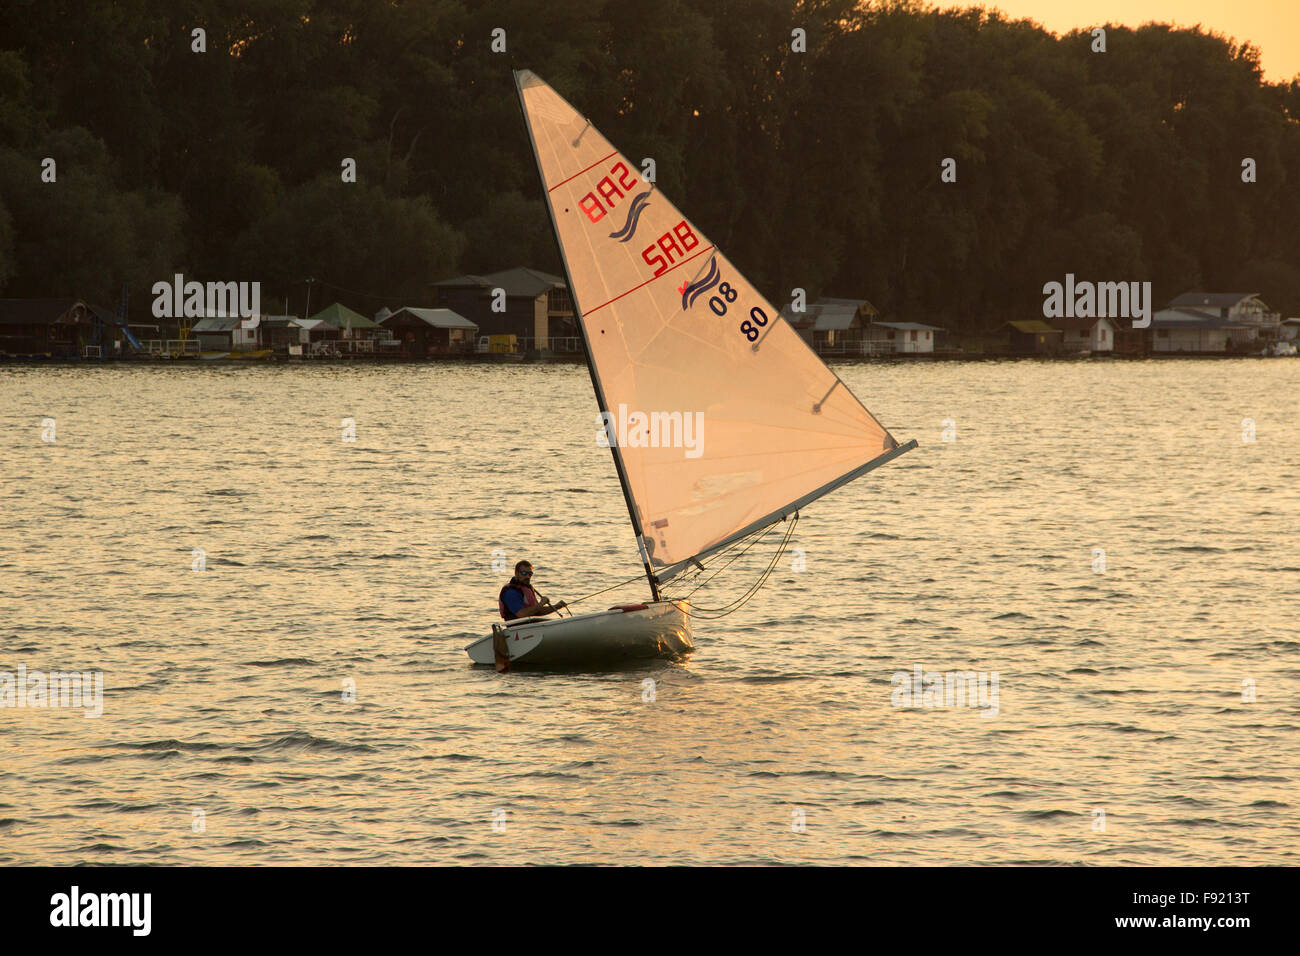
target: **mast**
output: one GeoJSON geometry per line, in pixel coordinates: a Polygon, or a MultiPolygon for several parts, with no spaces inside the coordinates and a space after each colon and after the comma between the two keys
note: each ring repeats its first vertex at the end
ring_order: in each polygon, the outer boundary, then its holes
{"type": "MultiPolygon", "coordinates": [[[[520,71],[514,70],[513,74],[520,106],[543,193],[554,239],[559,252],[565,279],[568,286],[589,373],[603,421],[608,422],[609,407],[594,363],[577,297],[577,291],[572,278],[549,196],[519,79],[520,71]]],[[[642,527],[633,499],[616,436],[609,436],[613,439],[609,443],[620,485],[627,507],[653,600],[661,600],[659,582],[653,571],[645,545],[642,527]]]]}

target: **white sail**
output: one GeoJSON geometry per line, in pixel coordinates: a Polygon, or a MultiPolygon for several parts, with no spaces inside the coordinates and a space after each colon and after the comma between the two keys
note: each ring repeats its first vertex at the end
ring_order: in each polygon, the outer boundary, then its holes
{"type": "Polygon", "coordinates": [[[898,443],[706,236],[565,100],[530,71],[516,73],[523,108],[593,368],[598,395],[603,395],[632,513],[650,564],[665,581],[690,562],[790,513],[808,501],[916,445],[898,443]]]}

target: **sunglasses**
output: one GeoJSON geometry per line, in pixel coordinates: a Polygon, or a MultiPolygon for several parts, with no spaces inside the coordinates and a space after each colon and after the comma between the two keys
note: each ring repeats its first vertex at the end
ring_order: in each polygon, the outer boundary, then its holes
{"type": "Polygon", "coordinates": [[[531,570],[523,570],[519,572],[522,576],[531,576],[534,572],[531,570]]]}

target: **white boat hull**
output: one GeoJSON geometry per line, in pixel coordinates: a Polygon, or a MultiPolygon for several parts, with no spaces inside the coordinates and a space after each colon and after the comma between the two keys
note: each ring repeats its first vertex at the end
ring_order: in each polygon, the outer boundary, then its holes
{"type": "MultiPolygon", "coordinates": [[[[585,664],[620,660],[681,657],[693,650],[688,602],[683,601],[662,601],[648,604],[625,605],[605,611],[567,617],[530,618],[520,621],[503,622],[504,642],[511,663],[544,664],[585,664]]],[[[490,634],[465,647],[466,652],[476,664],[495,664],[494,636],[490,634]]]]}

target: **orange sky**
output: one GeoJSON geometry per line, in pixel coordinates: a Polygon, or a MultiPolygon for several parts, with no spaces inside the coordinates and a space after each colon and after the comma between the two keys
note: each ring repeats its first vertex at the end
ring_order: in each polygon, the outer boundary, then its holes
{"type": "Polygon", "coordinates": [[[1266,78],[1271,81],[1288,80],[1300,73],[1300,0],[989,0],[985,3],[937,0],[939,7],[983,5],[1000,9],[1009,15],[1033,19],[1053,32],[1062,33],[1077,27],[1089,27],[1110,22],[1136,26],[1149,21],[1168,22],[1190,27],[1198,24],[1241,41],[1248,41],[1259,48],[1266,78]]]}

